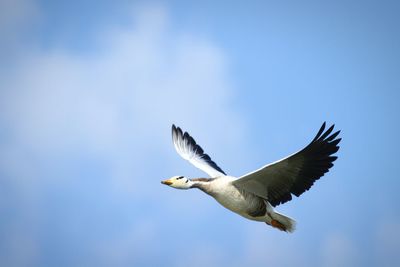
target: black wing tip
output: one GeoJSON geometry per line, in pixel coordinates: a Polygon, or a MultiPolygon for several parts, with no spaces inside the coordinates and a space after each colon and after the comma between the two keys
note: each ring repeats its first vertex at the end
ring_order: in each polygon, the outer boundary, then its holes
{"type": "Polygon", "coordinates": [[[182,132],[183,135],[183,131],[181,127],[177,126],[173,123],[171,129],[174,131],[180,132],[178,131],[182,132]]]}
{"type": "Polygon", "coordinates": [[[174,125],[173,123],[171,128],[172,134],[173,136],[177,136],[180,130],[180,128],[176,126],[175,127],[175,123],[174,125]]]}
{"type": "Polygon", "coordinates": [[[321,135],[324,131],[326,126],[326,122],[324,120],[324,122],[320,128],[318,132],[314,138],[311,142],[312,143],[316,141],[321,135]]]}
{"type": "Polygon", "coordinates": [[[268,200],[274,207],[292,200],[292,195],[298,197],[311,188],[313,184],[328,172],[334,166],[333,162],[337,160],[339,156],[334,155],[340,148],[338,145],[342,138],[337,138],[341,131],[339,130],[333,133],[332,134],[335,124],[331,125],[326,129],[327,125],[325,121],[320,128],[317,134],[310,144],[304,148],[301,152],[306,159],[302,164],[303,164],[302,170],[299,172],[299,176],[287,193],[280,194],[268,200]]]}
{"type": "Polygon", "coordinates": [[[341,130],[339,130],[335,132],[332,134],[332,132],[335,126],[335,124],[333,124],[326,130],[325,131],[326,125],[326,121],[324,121],[318,132],[314,138],[311,143],[318,142],[327,142],[329,143],[339,139],[334,139],[340,134],[341,130]]]}
{"type": "Polygon", "coordinates": [[[180,128],[174,125],[176,124],[172,124],[172,125],[171,129],[173,133],[176,132],[178,132],[176,131],[180,128]]]}
{"type": "Polygon", "coordinates": [[[325,130],[326,126],[326,121],[324,121],[320,128],[320,131],[323,132],[325,130]]]}

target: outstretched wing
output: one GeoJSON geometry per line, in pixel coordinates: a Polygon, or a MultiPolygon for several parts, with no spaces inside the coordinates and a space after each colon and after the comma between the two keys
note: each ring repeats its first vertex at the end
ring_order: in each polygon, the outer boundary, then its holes
{"type": "Polygon", "coordinates": [[[266,199],[274,206],[284,203],[292,199],[292,194],[298,197],[303,193],[311,188],[315,181],[324,175],[332,166],[337,157],[332,155],[338,151],[341,138],[336,139],[340,131],[331,134],[334,125],[324,132],[326,124],[325,121],[317,134],[310,144],[300,151],[279,161],[265,166],[255,171],[245,175],[232,183],[237,187],[266,199]]]}
{"type": "Polygon", "coordinates": [[[210,156],[206,154],[203,150],[187,132],[183,132],[178,126],[172,125],[172,138],[174,146],[179,155],[186,160],[187,160],[196,167],[206,172],[209,176],[213,178],[226,175],[224,171],[214,162],[211,160],[210,156]]]}

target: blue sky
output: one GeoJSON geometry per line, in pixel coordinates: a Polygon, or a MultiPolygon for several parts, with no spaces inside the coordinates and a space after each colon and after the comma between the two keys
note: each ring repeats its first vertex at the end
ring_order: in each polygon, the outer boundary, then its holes
{"type": "Polygon", "coordinates": [[[397,166],[399,145],[397,141],[400,87],[399,81],[400,59],[399,4],[395,1],[234,1],[200,1],[195,3],[184,1],[61,1],[7,0],[0,3],[0,232],[0,266],[215,266],[396,266],[400,264],[400,221],[397,166]],[[171,144],[170,125],[174,123],[189,131],[225,172],[239,176],[301,149],[311,140],[323,121],[336,124],[343,139],[335,167],[307,193],[277,209],[296,219],[298,224],[295,234],[285,234],[259,223],[246,220],[224,209],[208,196],[197,190],[177,191],[160,184],[160,180],[175,175],[197,177],[205,175],[178,157],[171,144]]]}

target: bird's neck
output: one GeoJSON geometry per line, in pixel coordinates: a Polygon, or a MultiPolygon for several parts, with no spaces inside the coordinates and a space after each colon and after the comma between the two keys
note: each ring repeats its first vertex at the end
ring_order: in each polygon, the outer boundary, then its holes
{"type": "Polygon", "coordinates": [[[210,189],[210,185],[212,180],[215,180],[212,178],[194,178],[190,180],[189,179],[189,183],[191,183],[190,188],[197,188],[207,193],[209,193],[210,189]]]}

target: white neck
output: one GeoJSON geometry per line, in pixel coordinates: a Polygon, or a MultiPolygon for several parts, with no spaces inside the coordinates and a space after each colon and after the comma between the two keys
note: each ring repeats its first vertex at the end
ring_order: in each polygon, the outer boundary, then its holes
{"type": "Polygon", "coordinates": [[[189,180],[188,185],[189,183],[191,184],[190,188],[197,188],[207,193],[208,193],[209,189],[210,182],[206,180],[202,181],[196,180],[192,181],[194,180],[189,180]]]}

